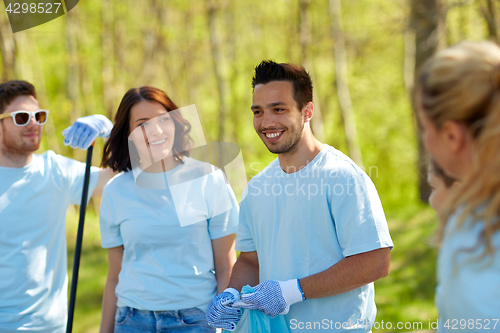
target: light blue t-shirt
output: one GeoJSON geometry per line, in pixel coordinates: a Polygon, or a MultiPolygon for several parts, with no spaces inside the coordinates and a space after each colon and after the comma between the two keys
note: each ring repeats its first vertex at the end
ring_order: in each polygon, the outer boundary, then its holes
{"type": "Polygon", "coordinates": [[[437,269],[438,283],[436,290],[436,302],[440,317],[438,332],[475,332],[479,331],[492,332],[500,332],[500,232],[496,232],[492,238],[492,245],[495,250],[494,255],[489,255],[481,259],[481,254],[485,251],[484,240],[478,241],[485,225],[481,222],[472,224],[472,220],[469,216],[463,225],[457,229],[457,225],[462,209],[458,209],[448,220],[442,244],[439,252],[437,269]]]}
{"type": "MultiPolygon", "coordinates": [[[[236,249],[244,252],[257,251],[259,263],[259,280],[284,280],[303,278],[325,270],[348,256],[386,247],[393,247],[381,203],[375,188],[369,177],[346,156],[332,147],[325,145],[319,154],[303,168],[297,172],[287,174],[280,168],[279,159],[275,160],[249,182],[243,196],[240,208],[240,218],[237,236],[236,249]]],[[[374,322],[376,313],[373,282],[354,290],[334,296],[308,300],[292,305],[285,319],[292,331],[322,332],[326,329],[350,332],[368,332],[367,321],[374,322]],[[357,324],[363,322],[364,326],[355,329],[357,324]]]]}
{"type": "Polygon", "coordinates": [[[214,170],[209,163],[203,163],[191,158],[185,158],[184,163],[164,173],[141,173],[141,182],[136,183],[133,172],[126,172],[116,176],[105,186],[101,202],[100,219],[102,245],[105,249],[124,245],[124,250],[119,280],[115,292],[118,298],[117,305],[152,311],[175,310],[197,307],[204,310],[216,293],[217,283],[213,272],[214,266],[212,240],[237,232],[238,204],[233,193],[221,170],[214,170]]]}
{"type": "MultiPolygon", "coordinates": [[[[67,313],[67,255],[65,218],[69,204],[81,204],[85,164],[56,154],[50,150],[40,155],[34,155],[31,164],[21,168],[0,167],[0,332],[5,333],[21,330],[50,333],[65,332],[67,313]]],[[[98,168],[93,168],[89,188],[89,195],[93,192],[98,180],[98,168]]]]}

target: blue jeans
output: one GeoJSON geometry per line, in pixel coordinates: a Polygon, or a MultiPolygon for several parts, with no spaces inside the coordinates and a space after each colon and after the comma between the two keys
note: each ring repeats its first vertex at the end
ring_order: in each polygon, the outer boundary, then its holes
{"type": "Polygon", "coordinates": [[[165,332],[199,333],[214,333],[216,329],[209,326],[206,320],[206,316],[204,312],[197,308],[193,308],[181,310],[167,311],[154,311],[140,310],[128,307],[118,307],[115,318],[115,326],[114,333],[154,332],[156,333],[165,332]]]}

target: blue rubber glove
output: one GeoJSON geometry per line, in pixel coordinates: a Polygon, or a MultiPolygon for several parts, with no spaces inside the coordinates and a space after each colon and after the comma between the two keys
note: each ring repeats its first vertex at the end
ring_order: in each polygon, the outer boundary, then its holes
{"type": "Polygon", "coordinates": [[[111,121],[103,115],[97,114],[79,118],[69,127],[65,129],[62,133],[65,138],[63,143],[67,146],[69,145],[73,148],[77,148],[87,150],[97,137],[102,137],[106,138],[110,135],[113,125],[111,121]]]}
{"type": "Polygon", "coordinates": [[[253,293],[245,294],[241,296],[241,301],[233,303],[233,307],[239,307],[249,309],[256,309],[273,318],[279,315],[288,314],[291,305],[304,300],[303,294],[299,288],[298,278],[286,281],[281,281],[267,280],[254,287],[255,292],[253,293]]]}
{"type": "Polygon", "coordinates": [[[227,288],[225,291],[214,297],[207,307],[206,314],[207,321],[209,325],[216,328],[220,328],[232,331],[236,328],[236,326],[242,315],[242,310],[231,307],[232,304],[240,299],[239,292],[233,288],[227,288]]]}

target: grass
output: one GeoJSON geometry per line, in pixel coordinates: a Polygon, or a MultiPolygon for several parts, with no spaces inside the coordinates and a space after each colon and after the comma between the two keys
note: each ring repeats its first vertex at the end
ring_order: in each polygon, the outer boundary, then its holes
{"type": "MultiPolygon", "coordinates": [[[[438,316],[434,303],[434,292],[436,284],[436,269],[437,249],[429,245],[429,239],[433,234],[437,224],[434,211],[428,207],[417,208],[405,217],[389,219],[389,227],[394,244],[394,248],[391,254],[391,272],[387,277],[375,282],[376,303],[378,308],[377,322],[390,322],[395,326],[398,322],[405,323],[422,323],[422,329],[428,328],[430,322],[435,322],[438,316]]],[[[394,327],[390,329],[374,329],[374,332],[408,332],[415,331],[416,324],[411,328],[398,330],[394,327]]]]}
{"type": "MultiPolygon", "coordinates": [[[[98,218],[94,212],[90,211],[86,215],[83,241],[82,254],[80,264],[73,329],[74,333],[94,333],[99,331],[101,312],[102,293],[105,285],[108,267],[107,254],[107,250],[101,248],[99,225],[98,218]]],[[[68,267],[68,272],[71,285],[71,279],[75,245],[78,226],[78,211],[71,207],[69,208],[67,216],[68,267]]]]}
{"type": "MultiPolygon", "coordinates": [[[[378,310],[377,321],[380,326],[384,321],[384,329],[375,327],[373,332],[410,332],[415,331],[424,332],[432,322],[436,321],[437,313],[434,303],[434,291],[436,283],[436,274],[435,270],[437,250],[429,245],[429,239],[436,227],[436,220],[434,211],[427,206],[409,206],[395,216],[389,218],[389,227],[395,247],[391,254],[391,273],[385,278],[375,282],[375,298],[378,310]],[[407,328],[399,329],[395,328],[398,322],[406,324],[407,328]],[[392,324],[392,328],[387,328],[388,322],[392,324]]],[[[105,284],[107,273],[107,251],[101,248],[99,231],[98,218],[94,212],[88,211],[86,219],[83,245],[75,312],[73,333],[91,333],[98,332],[100,322],[102,294],[105,284]]],[[[78,211],[72,207],[67,213],[68,265],[70,279],[71,273],[78,222],[78,211]]]]}

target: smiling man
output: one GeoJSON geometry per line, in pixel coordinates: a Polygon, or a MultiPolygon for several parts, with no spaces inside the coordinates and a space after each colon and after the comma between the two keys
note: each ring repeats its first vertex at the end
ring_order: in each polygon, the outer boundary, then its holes
{"type": "MultiPolygon", "coordinates": [[[[81,163],[48,151],[40,155],[34,154],[40,145],[43,127],[50,112],[39,108],[35,88],[27,81],[10,81],[0,85],[0,271],[2,275],[0,282],[0,332],[5,333],[22,331],[45,332],[64,332],[66,324],[67,292],[67,256],[65,222],[66,212],[70,204],[80,204],[82,193],[85,165],[81,163]]],[[[66,133],[67,142],[74,147],[86,148],[97,136],[106,136],[113,124],[103,116],[95,115],[78,119],[66,133]]],[[[109,169],[92,168],[89,192],[99,196],[105,183],[115,174],[109,169]]]]}
{"type": "Polygon", "coordinates": [[[241,253],[234,267],[229,288],[214,298],[207,311],[207,319],[212,326],[233,330],[241,317],[241,308],[256,309],[271,317],[282,315],[291,330],[354,332],[369,332],[376,315],[373,282],[386,276],[389,272],[390,250],[393,246],[379,197],[371,180],[351,159],[332,147],[317,141],[311,130],[310,123],[314,110],[311,79],[304,69],[292,64],[280,64],[270,61],[264,61],[256,67],[252,85],[254,90],[252,107],[254,128],[270,152],[279,156],[249,182],[242,199],[236,247],[241,253]],[[248,283],[256,292],[241,296],[237,293],[248,283]]]}

